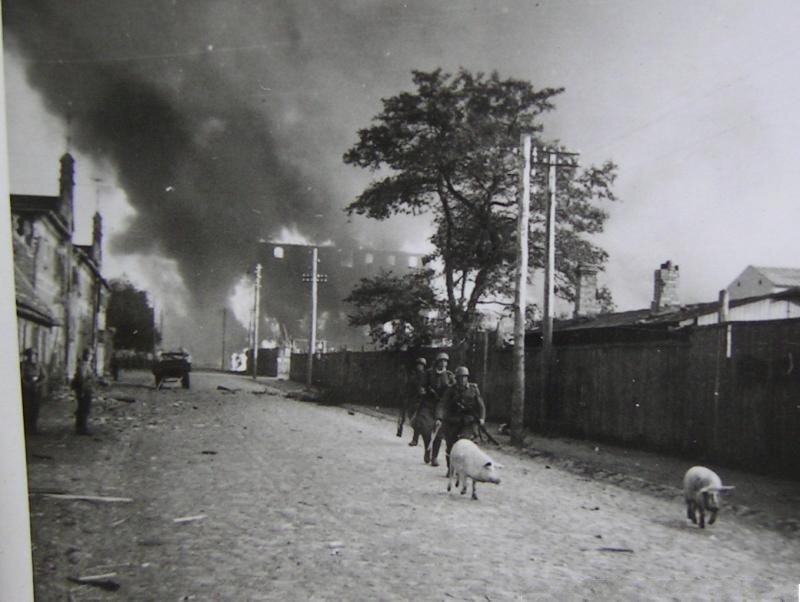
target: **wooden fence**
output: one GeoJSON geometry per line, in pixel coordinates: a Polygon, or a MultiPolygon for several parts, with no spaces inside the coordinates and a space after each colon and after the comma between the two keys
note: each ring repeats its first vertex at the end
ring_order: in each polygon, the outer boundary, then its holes
{"type": "MultiPolygon", "coordinates": [[[[540,348],[532,347],[526,350],[526,424],[537,430],[609,441],[686,456],[696,461],[746,467],[800,478],[800,319],[762,322],[745,322],[701,327],[661,340],[582,344],[574,342],[555,346],[547,391],[542,391],[540,348]]],[[[314,383],[326,388],[334,400],[382,407],[398,407],[404,399],[406,374],[412,369],[415,356],[402,352],[338,352],[315,357],[314,383]]],[[[466,349],[449,350],[452,367],[466,363],[484,395],[490,420],[505,421],[509,418],[512,376],[511,349],[498,349],[483,337],[466,349]]],[[[305,380],[306,356],[298,353],[292,357],[292,379],[305,380]]],[[[422,353],[430,362],[438,350],[426,350],[422,353]]]]}

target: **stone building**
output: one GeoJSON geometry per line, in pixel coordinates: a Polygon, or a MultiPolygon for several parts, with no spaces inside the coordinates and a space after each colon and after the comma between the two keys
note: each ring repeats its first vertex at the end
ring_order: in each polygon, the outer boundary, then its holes
{"type": "Polygon", "coordinates": [[[51,378],[68,378],[75,369],[78,355],[87,347],[93,350],[98,374],[104,373],[111,342],[105,324],[105,312],[110,290],[101,273],[102,222],[98,213],[94,216],[91,246],[74,244],[74,159],[67,153],[60,160],[59,194],[55,196],[10,194],[11,218],[15,273],[15,286],[18,326],[17,338],[20,352],[27,347],[35,347],[51,378]]]}

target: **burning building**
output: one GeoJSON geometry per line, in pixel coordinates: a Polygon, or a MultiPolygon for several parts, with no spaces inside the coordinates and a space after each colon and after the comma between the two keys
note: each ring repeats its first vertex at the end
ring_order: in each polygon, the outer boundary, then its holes
{"type": "MultiPolygon", "coordinates": [[[[352,247],[321,246],[318,250],[318,342],[325,347],[361,346],[370,341],[364,329],[350,326],[347,319],[353,308],[345,300],[362,278],[374,277],[384,270],[400,275],[423,266],[420,254],[352,247]]],[[[256,260],[263,266],[260,310],[263,322],[269,325],[267,331],[278,332],[281,338],[289,338],[302,347],[307,343],[310,329],[311,301],[310,279],[313,245],[260,242],[256,260]]]]}

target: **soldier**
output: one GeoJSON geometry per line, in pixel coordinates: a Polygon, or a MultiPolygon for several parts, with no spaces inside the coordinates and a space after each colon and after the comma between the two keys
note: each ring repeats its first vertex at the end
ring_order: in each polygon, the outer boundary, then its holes
{"type": "Polygon", "coordinates": [[[420,406],[422,396],[426,394],[427,380],[427,362],[425,358],[421,357],[416,359],[414,372],[408,380],[407,385],[407,394],[398,420],[397,437],[402,437],[403,425],[407,416],[413,430],[413,434],[412,439],[409,443],[409,447],[418,445],[419,433],[416,424],[416,415],[420,406]]]}
{"type": "Polygon", "coordinates": [[[462,366],[457,368],[455,373],[456,384],[448,390],[436,407],[436,421],[434,427],[444,431],[444,436],[446,444],[446,458],[449,471],[450,461],[450,452],[454,443],[461,437],[473,437],[478,424],[483,425],[485,421],[485,405],[477,385],[469,382],[469,369],[462,366]]]}
{"type": "MultiPolygon", "coordinates": [[[[450,388],[454,385],[456,380],[454,375],[447,367],[449,360],[449,355],[443,351],[436,355],[435,367],[428,372],[428,393],[425,404],[429,420],[429,425],[426,421],[427,430],[421,430],[424,438],[426,431],[430,435],[435,428],[435,416],[436,408],[450,388]]],[[[442,439],[442,433],[437,431],[433,443],[430,455],[427,454],[428,440],[424,440],[426,447],[425,461],[430,461],[431,466],[438,466],[438,455],[442,439]]]]}
{"type": "Polygon", "coordinates": [[[76,433],[80,435],[89,435],[87,422],[91,410],[91,406],[94,389],[94,375],[91,364],[91,350],[87,347],[83,352],[81,358],[78,363],[74,376],[71,382],[71,388],[74,390],[77,402],[76,419],[76,433]]]}
{"type": "Polygon", "coordinates": [[[23,409],[24,429],[26,435],[36,434],[39,410],[43,395],[45,382],[45,374],[41,366],[38,362],[38,353],[32,348],[26,348],[23,353],[23,360],[20,364],[21,388],[23,409]]]}

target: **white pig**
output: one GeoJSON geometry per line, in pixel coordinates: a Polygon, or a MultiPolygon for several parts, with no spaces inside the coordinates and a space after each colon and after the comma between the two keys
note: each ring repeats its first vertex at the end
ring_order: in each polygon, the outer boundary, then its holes
{"type": "Polygon", "coordinates": [[[497,475],[496,470],[499,466],[470,439],[459,439],[454,444],[450,453],[450,468],[448,474],[448,481],[447,492],[451,490],[452,477],[456,475],[456,488],[461,483],[461,494],[465,494],[467,487],[467,478],[472,478],[472,499],[477,501],[475,486],[477,482],[486,482],[500,484],[500,479],[497,475]]]}
{"type": "Polygon", "coordinates": [[[723,486],[720,478],[714,471],[702,466],[694,466],[687,471],[683,479],[684,493],[687,509],[687,516],[693,523],[698,523],[696,513],[699,513],[699,527],[705,528],[705,513],[707,510],[710,514],[708,525],[715,523],[717,513],[720,509],[719,496],[721,492],[732,490],[735,486],[723,486]]]}

